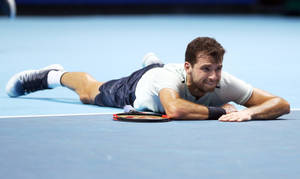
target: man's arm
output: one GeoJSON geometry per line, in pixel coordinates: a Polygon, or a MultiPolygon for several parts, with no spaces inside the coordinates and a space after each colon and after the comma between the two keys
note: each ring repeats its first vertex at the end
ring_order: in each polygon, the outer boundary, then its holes
{"type": "Polygon", "coordinates": [[[244,105],[247,108],[241,111],[228,114],[223,116],[218,119],[221,121],[231,121],[229,122],[238,121],[244,121],[254,119],[274,119],[284,114],[286,114],[290,112],[290,107],[289,103],[285,100],[283,98],[272,95],[271,94],[259,89],[255,88],[254,88],[253,92],[250,98],[244,105]]]}
{"type": "Polygon", "coordinates": [[[206,107],[202,105],[196,104],[186,100],[182,99],[176,91],[172,89],[167,88],[163,88],[159,93],[160,100],[164,108],[166,113],[170,118],[175,119],[208,119],[209,112],[207,107],[206,107]]]}

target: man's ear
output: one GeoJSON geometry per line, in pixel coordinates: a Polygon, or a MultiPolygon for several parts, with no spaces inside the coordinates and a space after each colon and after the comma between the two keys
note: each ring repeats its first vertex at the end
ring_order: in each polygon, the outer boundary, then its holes
{"type": "Polygon", "coordinates": [[[186,73],[190,73],[192,69],[192,65],[188,62],[186,62],[185,61],[184,66],[186,73]]]}

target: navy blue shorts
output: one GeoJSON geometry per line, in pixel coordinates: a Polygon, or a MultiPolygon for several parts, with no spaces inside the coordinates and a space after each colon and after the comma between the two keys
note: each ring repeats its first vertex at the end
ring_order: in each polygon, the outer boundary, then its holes
{"type": "Polygon", "coordinates": [[[153,68],[159,67],[163,67],[163,64],[152,64],[150,65],[145,67],[137,71],[136,71],[129,76],[122,78],[109,81],[104,83],[99,89],[100,93],[95,97],[95,104],[100,106],[113,107],[123,108],[126,105],[133,105],[135,98],[136,100],[135,91],[138,82],[141,78],[144,73],[153,68]]]}

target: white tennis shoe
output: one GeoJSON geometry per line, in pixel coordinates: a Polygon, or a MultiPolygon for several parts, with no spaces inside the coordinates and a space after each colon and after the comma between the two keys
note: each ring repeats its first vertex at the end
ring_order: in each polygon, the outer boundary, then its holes
{"type": "Polygon", "coordinates": [[[57,64],[54,64],[41,69],[35,70],[28,70],[18,73],[11,77],[6,86],[6,92],[8,96],[12,97],[16,97],[40,90],[49,89],[47,80],[48,76],[48,73],[53,70],[58,71],[63,71],[64,69],[61,65],[57,64]]]}
{"type": "Polygon", "coordinates": [[[163,64],[163,63],[154,53],[150,52],[146,54],[143,58],[142,63],[142,67],[145,67],[152,64],[163,64]]]}

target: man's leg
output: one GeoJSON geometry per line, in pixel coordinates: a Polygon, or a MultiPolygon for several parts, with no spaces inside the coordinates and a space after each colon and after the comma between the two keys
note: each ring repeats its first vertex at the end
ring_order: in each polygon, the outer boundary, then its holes
{"type": "Polygon", "coordinates": [[[94,100],[95,98],[99,93],[99,88],[103,83],[96,80],[91,76],[88,74],[84,72],[67,72],[63,74],[60,80],[61,84],[75,91],[79,96],[82,103],[87,104],[95,104],[94,100]]]}
{"type": "Polygon", "coordinates": [[[85,104],[94,104],[94,99],[97,94],[99,94],[99,87],[103,84],[97,81],[86,73],[82,72],[65,72],[61,65],[55,64],[56,65],[51,65],[42,69],[34,70],[29,70],[23,71],[14,75],[8,82],[6,86],[6,90],[7,94],[11,97],[16,97],[24,95],[37,91],[48,89],[52,89],[58,86],[65,86],[75,91],[79,96],[81,101],[85,104]]]}

